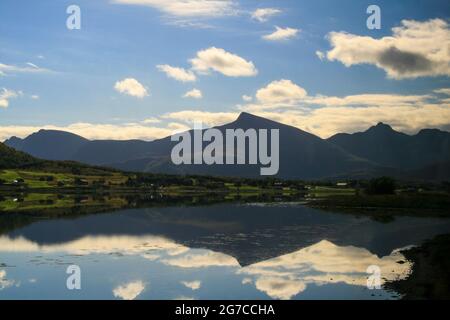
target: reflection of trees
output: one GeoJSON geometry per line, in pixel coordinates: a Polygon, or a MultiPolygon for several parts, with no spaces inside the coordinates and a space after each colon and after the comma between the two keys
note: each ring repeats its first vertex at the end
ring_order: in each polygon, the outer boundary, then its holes
{"type": "MultiPolygon", "coordinates": [[[[261,201],[261,202],[284,201],[296,200],[298,196],[288,196],[282,197],[265,194],[261,195],[251,195],[244,197],[240,195],[218,194],[192,195],[179,195],[173,196],[156,193],[142,194],[128,193],[130,194],[65,194],[49,195],[49,199],[28,201],[25,194],[15,200],[21,204],[17,209],[8,210],[6,214],[0,214],[0,234],[4,234],[13,230],[27,225],[44,217],[49,219],[62,218],[75,218],[85,215],[101,213],[130,208],[141,208],[183,206],[205,206],[220,203],[242,202],[243,203],[261,201]]],[[[0,195],[0,209],[2,206],[2,202],[12,198],[0,195]]]]}

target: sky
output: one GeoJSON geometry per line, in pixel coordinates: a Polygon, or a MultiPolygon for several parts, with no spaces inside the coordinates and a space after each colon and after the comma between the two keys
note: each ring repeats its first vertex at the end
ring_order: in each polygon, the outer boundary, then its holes
{"type": "Polygon", "coordinates": [[[334,1],[264,0],[58,0],[1,0],[0,5],[0,142],[14,135],[24,137],[42,128],[64,130],[92,139],[137,139],[151,140],[193,127],[193,123],[201,121],[206,127],[232,122],[242,110],[291,125],[325,138],[337,133],[363,131],[379,122],[387,123],[403,133],[414,134],[424,128],[450,129],[450,2],[446,0],[377,1],[351,0],[334,1]],[[369,30],[366,22],[369,16],[366,11],[369,5],[378,5],[381,11],[381,30],[369,30]],[[67,9],[71,4],[80,7],[80,29],[67,29],[67,9]]]}

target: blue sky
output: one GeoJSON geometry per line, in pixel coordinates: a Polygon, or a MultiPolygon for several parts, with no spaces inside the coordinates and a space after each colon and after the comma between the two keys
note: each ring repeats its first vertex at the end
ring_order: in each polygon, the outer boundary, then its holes
{"type": "MultiPolygon", "coordinates": [[[[92,138],[126,139],[131,138],[151,139],[191,126],[195,119],[213,125],[230,121],[241,111],[248,111],[291,124],[324,137],[340,131],[352,132],[362,130],[379,121],[391,123],[396,129],[412,133],[423,127],[449,128],[450,121],[449,90],[450,33],[448,24],[450,4],[447,0],[415,1],[241,1],[234,0],[216,1],[189,0],[188,6],[183,6],[183,0],[164,1],[160,0],[37,1],[2,0],[0,6],[0,141],[12,135],[25,136],[41,127],[67,130],[92,138]],[[368,30],[366,8],[371,4],[376,4],[381,8],[382,30],[368,30]],[[181,82],[158,70],[157,65],[166,65],[183,69],[195,77],[195,81],[181,82]],[[72,3],[81,8],[81,30],[66,29],[67,8],[72,3]],[[146,91],[140,97],[126,89],[118,90],[116,84],[133,78],[146,91]],[[231,76],[213,64],[223,54],[232,55],[229,69],[237,73],[231,76]],[[256,9],[276,9],[276,14],[258,19],[253,15],[256,9]],[[190,59],[196,58],[203,50],[207,61],[200,61],[206,70],[197,70],[190,59]],[[287,32],[270,40],[266,37],[275,31],[276,25],[287,32]],[[392,36],[394,27],[403,27],[391,45],[387,37],[392,36]],[[202,96],[182,97],[195,88],[202,96]],[[335,45],[331,41],[330,32],[337,32],[335,45]],[[416,40],[416,34],[430,40],[416,40]],[[408,64],[412,56],[418,64],[408,64]],[[402,20],[413,21],[408,25],[402,24],[402,20]],[[250,68],[250,75],[241,69],[250,68]]],[[[132,83],[124,82],[122,88],[132,83]]]]}

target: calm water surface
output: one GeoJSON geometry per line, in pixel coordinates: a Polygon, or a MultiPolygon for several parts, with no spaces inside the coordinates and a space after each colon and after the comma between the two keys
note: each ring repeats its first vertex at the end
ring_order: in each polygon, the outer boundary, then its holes
{"type": "Polygon", "coordinates": [[[0,299],[312,299],[394,299],[399,297],[391,291],[367,289],[367,267],[374,264],[381,268],[383,281],[406,277],[412,265],[403,262],[404,258],[398,249],[417,244],[436,235],[450,232],[450,220],[433,218],[397,217],[391,222],[378,222],[366,217],[335,213],[308,208],[300,204],[284,204],[268,205],[256,204],[223,204],[199,207],[173,207],[123,210],[68,219],[44,219],[1,229],[0,240],[0,299]],[[67,267],[73,264],[81,267],[81,290],[66,289],[67,267]]]}

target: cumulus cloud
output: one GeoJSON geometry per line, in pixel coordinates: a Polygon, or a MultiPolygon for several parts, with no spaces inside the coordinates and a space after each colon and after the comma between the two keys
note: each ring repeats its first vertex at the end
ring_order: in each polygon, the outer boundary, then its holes
{"type": "Polygon", "coordinates": [[[183,95],[184,98],[188,98],[201,99],[203,97],[202,92],[198,89],[193,89],[187,92],[183,95]]]}
{"type": "Polygon", "coordinates": [[[252,13],[251,17],[256,20],[260,22],[264,22],[268,21],[271,17],[282,12],[280,9],[272,8],[258,8],[252,13]]]}
{"type": "Polygon", "coordinates": [[[144,283],[141,281],[133,281],[135,282],[130,282],[119,286],[113,289],[113,292],[114,296],[124,300],[133,300],[138,296],[144,291],[145,287],[144,283]]]}
{"type": "Polygon", "coordinates": [[[158,65],[157,67],[160,71],[165,73],[168,77],[172,78],[178,81],[185,82],[192,82],[196,81],[196,77],[194,73],[192,71],[183,69],[184,68],[173,67],[169,65],[165,64],[166,65],[158,65]]]}
{"type": "Polygon", "coordinates": [[[253,99],[251,96],[247,95],[243,95],[242,97],[243,101],[248,102],[252,101],[253,99]]]}
{"type": "Polygon", "coordinates": [[[267,86],[258,90],[256,94],[256,101],[237,106],[239,110],[249,112],[300,128],[324,138],[340,132],[355,132],[365,130],[369,127],[379,122],[384,122],[392,125],[394,129],[414,135],[419,130],[425,128],[439,128],[445,130],[450,124],[450,101],[445,93],[450,93],[446,88],[436,90],[428,94],[418,95],[405,95],[384,93],[374,94],[359,94],[344,96],[308,95],[305,89],[289,80],[279,80],[271,83],[267,86]]]}
{"type": "Polygon", "coordinates": [[[281,80],[271,82],[270,84],[265,87],[258,90],[256,94],[258,101],[264,104],[268,105],[284,103],[288,103],[299,100],[307,96],[306,90],[294,83],[290,80],[281,79],[281,80]]]}
{"type": "Polygon", "coordinates": [[[148,92],[147,90],[140,82],[133,78],[126,78],[126,79],[116,82],[114,87],[116,91],[120,92],[119,93],[128,95],[142,99],[146,96],[148,96],[148,92]]]}
{"type": "Polygon", "coordinates": [[[450,76],[450,30],[447,22],[439,18],[422,22],[413,20],[403,20],[400,26],[392,28],[392,35],[377,39],[367,36],[361,36],[343,32],[331,32],[328,36],[332,49],[327,52],[327,58],[331,61],[339,61],[348,67],[360,64],[372,64],[385,71],[388,77],[394,79],[410,79],[428,76],[450,76]]]}
{"type": "Polygon", "coordinates": [[[212,70],[220,73],[226,76],[233,77],[244,77],[255,76],[258,72],[253,63],[235,54],[228,52],[223,49],[214,47],[210,47],[210,48],[197,52],[197,56],[190,60],[194,71],[203,74],[207,74],[212,70]]]}
{"type": "Polygon", "coordinates": [[[276,30],[272,33],[267,35],[264,35],[262,38],[269,41],[279,41],[288,40],[293,38],[297,36],[300,31],[299,29],[291,28],[287,27],[283,28],[276,26],[276,30]]]}
{"type": "Polygon", "coordinates": [[[163,0],[112,0],[113,3],[131,5],[138,5],[152,7],[172,16],[181,17],[218,17],[236,14],[237,10],[236,7],[237,5],[235,1],[231,0],[169,0],[171,1],[163,0]]]}
{"type": "Polygon", "coordinates": [[[388,105],[380,106],[365,106],[359,107],[345,106],[331,107],[333,106],[311,108],[307,107],[299,108],[294,108],[274,111],[266,110],[256,110],[252,111],[254,114],[272,119],[301,129],[317,135],[323,138],[327,138],[337,133],[345,132],[350,133],[363,131],[379,122],[383,122],[389,124],[396,130],[411,134],[417,133],[420,129],[427,128],[440,128],[444,130],[450,125],[450,102],[433,104],[401,106],[388,105]]]}
{"type": "Polygon", "coordinates": [[[17,91],[11,90],[4,88],[3,87],[0,91],[0,108],[7,108],[9,105],[9,100],[17,97],[22,93],[17,91]]]}
{"type": "MultiPolygon", "coordinates": [[[[274,81],[265,87],[257,90],[256,94],[257,102],[248,104],[244,106],[240,106],[240,109],[247,111],[258,111],[281,108],[285,107],[290,108],[304,106],[320,106],[324,107],[337,106],[359,107],[376,106],[398,107],[405,106],[421,106],[427,103],[431,99],[437,98],[434,94],[422,95],[410,95],[388,94],[359,94],[340,97],[334,96],[317,95],[313,96],[308,95],[306,90],[290,80],[282,79],[283,80],[274,81]]],[[[435,92],[443,93],[446,89],[435,90],[435,92]]]]}
{"type": "Polygon", "coordinates": [[[36,100],[40,99],[39,95],[31,95],[31,99],[36,100]]]}

